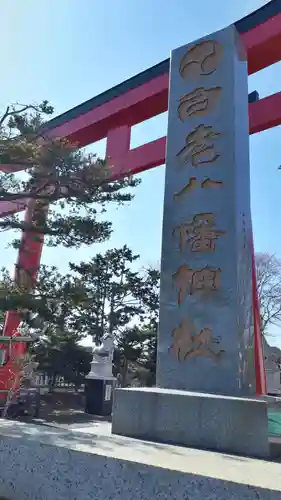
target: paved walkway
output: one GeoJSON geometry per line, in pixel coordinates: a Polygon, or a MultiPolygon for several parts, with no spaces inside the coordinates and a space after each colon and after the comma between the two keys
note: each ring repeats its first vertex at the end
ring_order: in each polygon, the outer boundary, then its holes
{"type": "MultiPolygon", "coordinates": [[[[83,433],[92,434],[101,432],[106,434],[110,434],[110,423],[105,419],[85,414],[83,410],[83,400],[81,395],[71,394],[55,394],[42,397],[42,402],[40,418],[33,421],[36,423],[83,433]]],[[[268,408],[268,423],[269,435],[280,438],[281,442],[281,401],[279,407],[273,408],[268,408]]]]}
{"type": "MultiPolygon", "coordinates": [[[[234,498],[229,491],[230,483],[246,484],[247,488],[246,495],[240,494],[239,498],[253,498],[249,486],[267,489],[264,495],[260,491],[259,498],[266,499],[281,499],[280,492],[278,497],[273,495],[273,491],[281,492],[281,479],[279,463],[220,453],[145,441],[109,434],[110,423],[100,422],[95,433],[84,432],[78,431],[55,427],[51,424],[41,426],[19,422],[0,420],[0,443],[5,447],[6,437],[10,442],[14,441],[16,448],[20,437],[25,440],[24,453],[30,453],[28,446],[32,450],[42,450],[42,445],[48,445],[53,460],[57,455],[57,448],[68,448],[68,458],[72,451],[82,454],[113,458],[124,461],[124,465],[120,464],[119,473],[123,474],[123,470],[127,463],[151,466],[160,469],[166,469],[165,474],[175,471],[191,475],[188,481],[192,483],[198,475],[200,482],[200,492],[202,493],[202,481],[204,477],[223,480],[228,482],[219,496],[215,494],[215,483],[210,483],[211,492],[209,498],[234,498]]],[[[106,476],[104,470],[110,467],[109,460],[101,472],[96,462],[87,466],[87,471],[97,470],[97,481],[106,476]]],[[[148,467],[138,477],[138,488],[141,488],[141,482],[149,480],[148,467]]],[[[31,466],[35,469],[34,463],[38,466],[38,462],[34,462],[33,458],[40,456],[38,451],[34,451],[26,472],[30,475],[31,466]]],[[[11,451],[5,450],[9,459],[3,461],[11,471],[11,451]]],[[[182,475],[175,482],[173,487],[178,488],[182,480],[182,475]]],[[[134,492],[134,498],[140,498],[140,490],[138,489],[134,492]]],[[[128,481],[126,485],[128,492],[132,490],[128,481]]],[[[168,492],[172,498],[172,487],[168,492]]],[[[23,454],[18,453],[20,462],[23,454]]],[[[74,468],[72,459],[67,458],[74,468]]],[[[84,464],[78,474],[82,473],[84,464]]],[[[134,464],[129,470],[134,470],[134,464]]],[[[6,475],[2,474],[6,482],[6,475]]],[[[203,498],[201,494],[196,498],[203,498]]],[[[26,455],[25,461],[29,462],[26,455]]],[[[153,474],[157,473],[155,468],[153,474]]]]}

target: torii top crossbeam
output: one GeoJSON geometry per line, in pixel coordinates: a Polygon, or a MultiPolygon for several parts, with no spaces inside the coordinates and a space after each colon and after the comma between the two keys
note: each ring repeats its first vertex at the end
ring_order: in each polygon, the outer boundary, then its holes
{"type": "MultiPolygon", "coordinates": [[[[60,115],[49,121],[45,127],[46,133],[54,137],[65,137],[82,147],[107,137],[107,156],[111,158],[114,165],[112,172],[113,176],[129,173],[134,174],[161,165],[165,163],[165,137],[164,137],[130,150],[130,133],[131,127],[166,111],[168,106],[169,62],[169,58],[158,64],[60,115]]],[[[234,24],[241,35],[247,50],[249,75],[261,70],[281,60],[281,0],[274,0],[234,24]]],[[[250,134],[254,134],[281,124],[281,92],[272,95],[258,100],[256,92],[249,95],[250,134]]],[[[0,205],[0,215],[8,212],[12,206],[3,201],[0,205]]]]}

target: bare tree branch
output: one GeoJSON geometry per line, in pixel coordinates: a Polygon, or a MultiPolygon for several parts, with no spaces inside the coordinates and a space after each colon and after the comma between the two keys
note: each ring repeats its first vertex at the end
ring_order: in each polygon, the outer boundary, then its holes
{"type": "Polygon", "coordinates": [[[257,288],[260,306],[262,332],[267,335],[269,326],[273,324],[277,324],[281,322],[281,260],[274,255],[270,255],[265,253],[258,253],[255,258],[256,266],[257,284],[257,288]]]}

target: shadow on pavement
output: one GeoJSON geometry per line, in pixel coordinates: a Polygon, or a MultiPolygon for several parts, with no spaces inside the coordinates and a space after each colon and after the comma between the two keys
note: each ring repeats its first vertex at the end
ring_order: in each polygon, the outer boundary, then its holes
{"type": "MultiPolygon", "coordinates": [[[[41,395],[40,400],[40,412],[39,419],[35,419],[37,424],[50,423],[54,425],[62,425],[81,424],[102,421],[110,421],[110,418],[100,417],[87,414],[84,411],[84,397],[83,393],[78,393],[67,391],[63,392],[57,392],[50,394],[41,395]]],[[[32,418],[25,417],[20,420],[27,422],[32,421],[32,418]]]]}

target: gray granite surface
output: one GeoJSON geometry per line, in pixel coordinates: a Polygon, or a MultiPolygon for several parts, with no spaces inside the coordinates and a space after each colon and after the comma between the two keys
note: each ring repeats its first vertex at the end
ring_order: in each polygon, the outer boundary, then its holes
{"type": "Polygon", "coordinates": [[[158,344],[157,385],[161,387],[235,395],[255,394],[255,375],[253,350],[252,308],[251,233],[248,113],[248,74],[245,53],[234,26],[225,29],[173,50],[171,54],[165,188],[161,263],[160,320],[158,344]],[[184,58],[194,48],[202,51],[189,55],[190,67],[199,68],[195,61],[203,64],[202,74],[182,76],[180,69],[184,58]],[[221,50],[222,54],[215,65],[212,57],[221,50]],[[216,93],[217,99],[210,105],[212,92],[216,93]],[[185,148],[186,154],[178,155],[185,148]]]}
{"type": "Polygon", "coordinates": [[[205,449],[233,453],[261,458],[270,458],[270,449],[268,439],[268,427],[267,402],[261,399],[232,397],[159,388],[126,388],[128,389],[115,389],[112,420],[112,428],[113,432],[120,435],[205,449]]]}
{"type": "Polygon", "coordinates": [[[4,421],[0,421],[0,494],[12,500],[152,500],[157,499],[166,500],[258,500],[280,500],[281,484],[281,465],[262,461],[188,449],[174,446],[163,445],[101,434],[96,435],[70,432],[65,430],[4,421]]]}

